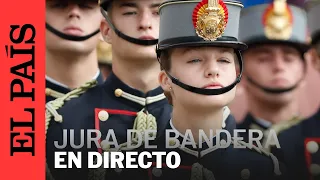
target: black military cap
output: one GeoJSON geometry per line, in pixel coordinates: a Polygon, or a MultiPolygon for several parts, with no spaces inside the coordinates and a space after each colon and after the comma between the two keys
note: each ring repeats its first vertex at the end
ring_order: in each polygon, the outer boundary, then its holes
{"type": "Polygon", "coordinates": [[[111,4],[112,0],[99,0],[99,4],[101,8],[102,7],[105,11],[107,11],[110,4],[111,4]]]}
{"type": "Polygon", "coordinates": [[[312,42],[315,43],[319,42],[320,40],[320,22],[318,18],[320,17],[320,1],[318,0],[310,0],[306,2],[306,6],[307,12],[308,22],[310,30],[310,31],[312,38],[312,42]]]}
{"type": "Polygon", "coordinates": [[[187,1],[177,0],[175,1],[169,1],[165,2],[159,7],[160,19],[160,29],[158,49],[162,50],[173,47],[198,46],[214,46],[229,47],[240,50],[246,49],[248,47],[243,43],[238,41],[238,32],[240,13],[243,6],[240,2],[236,1],[210,0],[189,0],[187,1]]]}

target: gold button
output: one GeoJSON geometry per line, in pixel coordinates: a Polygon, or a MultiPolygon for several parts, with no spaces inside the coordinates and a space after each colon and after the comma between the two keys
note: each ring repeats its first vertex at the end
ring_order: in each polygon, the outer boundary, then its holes
{"type": "Polygon", "coordinates": [[[152,169],[152,174],[157,177],[160,177],[162,174],[162,170],[155,167],[152,169]]]}
{"type": "Polygon", "coordinates": [[[220,142],[221,147],[222,146],[225,146],[227,144],[226,140],[222,139],[220,142]]]}
{"type": "Polygon", "coordinates": [[[115,95],[116,97],[120,97],[122,95],[123,91],[120,89],[116,89],[115,91],[115,95]]]}
{"type": "Polygon", "coordinates": [[[309,141],[311,142],[308,142],[306,146],[307,150],[311,153],[315,153],[319,150],[319,146],[317,142],[313,141],[309,141]]]}
{"type": "Polygon", "coordinates": [[[241,178],[244,179],[249,179],[250,175],[250,173],[249,169],[243,169],[241,172],[241,178]]]}
{"type": "Polygon", "coordinates": [[[176,142],[175,141],[171,139],[170,141],[169,139],[169,145],[172,146],[176,145],[176,142]]]}
{"type": "Polygon", "coordinates": [[[100,142],[101,147],[104,151],[108,151],[110,148],[110,144],[108,144],[107,140],[103,140],[102,142],[101,140],[101,144],[100,142]]]}
{"type": "Polygon", "coordinates": [[[109,117],[109,115],[107,111],[103,110],[101,110],[98,114],[98,118],[102,121],[106,121],[109,117]]]}
{"type": "Polygon", "coordinates": [[[47,88],[45,89],[46,95],[51,95],[51,91],[52,93],[51,89],[47,88]]]}
{"type": "Polygon", "coordinates": [[[316,164],[312,164],[310,167],[310,171],[313,176],[316,176],[320,174],[320,165],[316,164]]]}

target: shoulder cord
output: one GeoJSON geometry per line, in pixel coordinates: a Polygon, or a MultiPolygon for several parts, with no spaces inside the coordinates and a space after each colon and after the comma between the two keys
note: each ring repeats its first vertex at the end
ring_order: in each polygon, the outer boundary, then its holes
{"type": "Polygon", "coordinates": [[[59,92],[49,88],[46,88],[45,91],[46,95],[49,96],[56,98],[59,98],[65,95],[65,94],[59,92]]]}
{"type": "MultiPolygon", "coordinates": [[[[138,131],[142,136],[142,140],[144,143],[144,139],[145,135],[144,134],[146,130],[155,130],[155,132],[149,133],[150,138],[151,137],[156,137],[157,125],[156,119],[153,115],[148,113],[149,112],[144,113],[145,109],[142,109],[141,111],[137,113],[137,117],[135,119],[133,129],[138,131]]],[[[89,172],[89,179],[92,180],[100,180],[105,178],[106,173],[106,169],[101,166],[99,168],[95,169],[90,169],[89,172]]],[[[127,142],[120,144],[118,148],[113,149],[112,150],[108,144],[102,144],[103,152],[107,152],[116,151],[120,152],[121,151],[127,151],[135,149],[136,148],[129,148],[128,146],[128,142],[127,142]]],[[[138,144],[138,137],[137,133],[133,133],[132,138],[132,146],[134,146],[138,144]]],[[[97,163],[97,161],[95,158],[94,162],[97,163]]],[[[103,158],[103,154],[102,152],[102,156],[103,158]]]]}
{"type": "MultiPolygon", "coordinates": [[[[62,123],[63,119],[63,117],[59,114],[58,114],[57,110],[61,108],[64,104],[66,102],[72,99],[73,98],[79,97],[80,95],[84,93],[89,89],[95,86],[96,86],[97,82],[96,80],[93,80],[86,83],[82,86],[78,88],[77,88],[61,97],[47,103],[46,106],[46,111],[45,134],[45,141],[47,137],[47,132],[52,116],[53,116],[55,121],[61,123],[62,123]]],[[[52,180],[54,180],[47,163],[46,164],[46,178],[52,180]]]]}

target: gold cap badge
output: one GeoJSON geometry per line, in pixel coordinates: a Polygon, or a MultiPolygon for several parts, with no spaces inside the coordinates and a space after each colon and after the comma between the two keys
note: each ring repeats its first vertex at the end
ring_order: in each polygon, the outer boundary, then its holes
{"type": "Polygon", "coordinates": [[[289,7],[286,2],[286,0],[274,0],[273,4],[270,5],[266,10],[263,17],[263,23],[265,27],[265,29],[264,27],[266,37],[270,39],[279,40],[287,40],[291,37],[292,31],[292,24],[293,18],[292,13],[289,7]]]}
{"type": "Polygon", "coordinates": [[[228,10],[226,6],[223,1],[224,0],[204,0],[198,4],[194,10],[193,15],[193,23],[197,34],[201,37],[206,40],[214,41],[218,38],[221,37],[225,30],[228,20],[228,10]]]}

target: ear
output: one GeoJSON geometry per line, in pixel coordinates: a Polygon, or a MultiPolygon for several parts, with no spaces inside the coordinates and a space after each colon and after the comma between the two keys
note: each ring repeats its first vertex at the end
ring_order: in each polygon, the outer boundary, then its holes
{"type": "Polygon", "coordinates": [[[161,86],[163,90],[168,92],[171,91],[172,85],[171,79],[169,78],[165,72],[166,71],[161,71],[159,74],[158,79],[161,86]]]}
{"type": "Polygon", "coordinates": [[[111,31],[112,31],[109,25],[105,19],[103,20],[102,20],[100,28],[101,35],[104,41],[110,44],[112,44],[111,31]]]}
{"type": "Polygon", "coordinates": [[[312,48],[309,53],[310,53],[310,56],[313,67],[317,68],[315,69],[320,72],[320,56],[317,52],[315,48],[312,48]]]}

